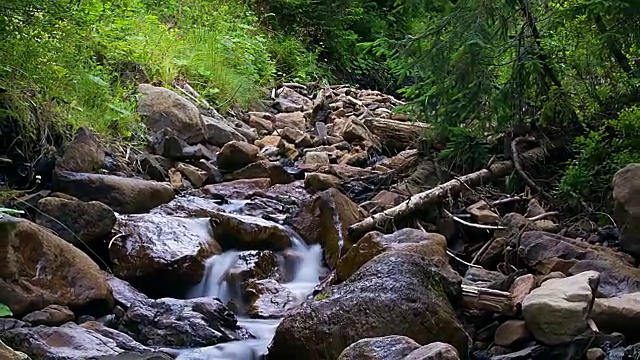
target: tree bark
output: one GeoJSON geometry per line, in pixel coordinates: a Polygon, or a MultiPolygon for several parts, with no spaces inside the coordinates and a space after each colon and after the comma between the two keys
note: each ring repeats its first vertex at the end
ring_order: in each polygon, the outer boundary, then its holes
{"type": "Polygon", "coordinates": [[[419,123],[405,122],[379,118],[367,118],[362,121],[368,129],[375,135],[379,137],[384,147],[391,151],[401,151],[406,149],[415,144],[421,139],[430,128],[427,124],[419,123]]]}
{"type": "Polygon", "coordinates": [[[612,37],[608,36],[608,30],[600,14],[596,14],[594,17],[594,21],[598,30],[603,37],[605,37],[605,42],[607,47],[617,63],[620,68],[626,73],[633,76],[633,70],[630,65],[629,60],[620,49],[620,48],[616,42],[612,37]]]}

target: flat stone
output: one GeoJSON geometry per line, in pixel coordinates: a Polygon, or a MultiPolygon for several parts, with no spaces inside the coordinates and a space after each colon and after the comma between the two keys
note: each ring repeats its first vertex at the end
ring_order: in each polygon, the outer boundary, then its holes
{"type": "Polygon", "coordinates": [[[494,337],[494,344],[501,346],[509,347],[515,344],[519,344],[530,337],[530,333],[526,326],[525,321],[521,320],[512,320],[507,321],[499,326],[496,330],[494,337]]]}

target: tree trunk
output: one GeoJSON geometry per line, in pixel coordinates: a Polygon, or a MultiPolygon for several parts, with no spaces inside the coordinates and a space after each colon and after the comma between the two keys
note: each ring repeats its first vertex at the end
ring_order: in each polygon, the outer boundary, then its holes
{"type": "Polygon", "coordinates": [[[401,151],[406,149],[413,145],[414,149],[416,144],[425,134],[431,128],[427,125],[422,123],[405,122],[379,118],[367,118],[362,121],[368,129],[375,135],[379,137],[384,147],[390,151],[401,151]]]}

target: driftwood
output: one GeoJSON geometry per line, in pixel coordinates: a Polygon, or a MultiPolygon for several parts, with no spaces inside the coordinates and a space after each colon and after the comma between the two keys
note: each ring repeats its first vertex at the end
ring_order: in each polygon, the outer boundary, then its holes
{"type": "MultiPolygon", "coordinates": [[[[437,203],[446,198],[449,194],[456,195],[466,190],[471,186],[477,186],[490,180],[506,176],[514,170],[514,163],[511,161],[503,161],[492,164],[488,169],[484,169],[455,179],[440,185],[429,190],[415,195],[404,202],[394,207],[379,213],[372,215],[353,225],[349,229],[349,234],[352,239],[358,239],[366,233],[375,229],[378,225],[383,223],[388,220],[397,220],[411,215],[417,211],[437,203]]],[[[550,145],[546,150],[539,147],[519,155],[523,158],[535,162],[539,162],[545,158],[553,147],[550,145]]]]}
{"type": "Polygon", "coordinates": [[[365,118],[363,121],[364,125],[375,135],[380,138],[381,142],[388,150],[395,151],[401,151],[406,149],[411,145],[415,144],[418,140],[424,137],[425,133],[430,127],[425,124],[399,121],[379,118],[365,118]]]}
{"type": "Polygon", "coordinates": [[[512,313],[513,307],[511,293],[507,292],[483,288],[471,286],[462,285],[462,290],[463,300],[462,307],[467,310],[488,311],[492,311],[498,313],[507,314],[512,313]]]}

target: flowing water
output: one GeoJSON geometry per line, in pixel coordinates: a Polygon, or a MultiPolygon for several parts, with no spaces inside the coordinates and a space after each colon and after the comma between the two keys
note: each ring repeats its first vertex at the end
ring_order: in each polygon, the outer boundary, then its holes
{"type": "MultiPolygon", "coordinates": [[[[239,325],[247,330],[257,338],[255,339],[230,342],[209,347],[182,351],[176,360],[249,360],[260,359],[260,356],[266,353],[269,344],[281,319],[252,319],[237,313],[239,325]]],[[[227,251],[221,254],[213,256],[207,261],[205,274],[201,282],[188,293],[189,298],[202,297],[217,297],[225,304],[230,301],[241,305],[243,301],[239,284],[230,283],[227,279],[226,274],[239,261],[241,252],[236,251],[227,251]]],[[[322,250],[319,245],[308,246],[292,230],[286,229],[291,235],[293,250],[300,256],[300,260],[294,263],[292,282],[281,284],[295,294],[295,306],[301,304],[312,292],[315,286],[319,283],[322,267],[322,250]]],[[[236,212],[242,206],[234,203],[226,210],[236,212]]]]}

